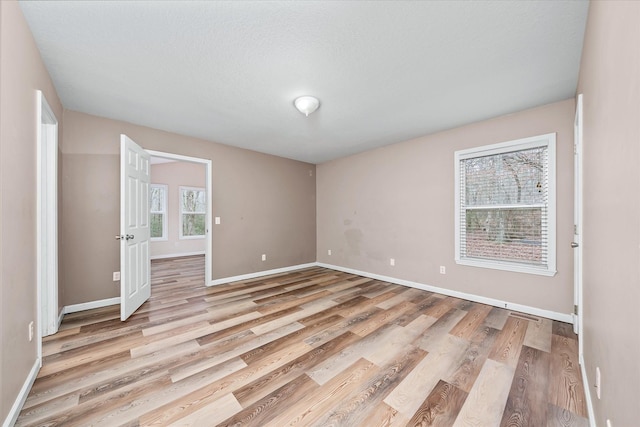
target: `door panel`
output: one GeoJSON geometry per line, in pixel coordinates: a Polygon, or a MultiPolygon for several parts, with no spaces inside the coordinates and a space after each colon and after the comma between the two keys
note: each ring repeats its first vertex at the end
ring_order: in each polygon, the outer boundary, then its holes
{"type": "Polygon", "coordinates": [[[148,153],[125,135],[121,135],[121,232],[120,236],[121,246],[121,320],[125,320],[150,297],[151,290],[150,286],[149,229],[149,205],[148,196],[150,177],[149,161],[150,157],[148,153]]]}

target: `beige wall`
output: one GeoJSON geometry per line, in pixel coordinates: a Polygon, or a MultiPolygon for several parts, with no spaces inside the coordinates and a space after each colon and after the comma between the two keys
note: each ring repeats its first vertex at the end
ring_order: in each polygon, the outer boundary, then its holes
{"type": "Polygon", "coordinates": [[[180,186],[206,188],[206,165],[190,162],[172,162],[168,163],[155,164],[151,166],[151,182],[155,184],[162,184],[167,185],[168,196],[167,205],[167,240],[153,240],[150,245],[150,252],[151,258],[172,255],[178,256],[182,254],[200,252],[204,253],[206,244],[206,238],[190,239],[180,239],[179,234],[180,199],[179,192],[180,186]]]}
{"type": "Polygon", "coordinates": [[[315,165],[304,163],[116,121],[71,111],[65,111],[63,159],[64,165],[63,192],[63,239],[62,261],[65,273],[64,284],[64,304],[69,305],[119,296],[119,286],[111,280],[112,272],[119,269],[119,244],[114,238],[119,229],[119,134],[125,133],[144,148],[212,160],[212,188],[213,216],[221,216],[221,224],[212,228],[212,272],[214,279],[306,263],[315,261],[315,165]],[[260,261],[263,253],[267,253],[267,262],[260,261]]]}
{"type": "Polygon", "coordinates": [[[584,94],[584,233],[583,240],[584,262],[584,329],[583,336],[585,365],[598,426],[604,426],[607,418],[611,419],[613,426],[638,426],[638,401],[640,394],[640,318],[638,307],[640,300],[640,24],[640,2],[591,2],[585,37],[578,92],[584,94]],[[593,387],[596,367],[600,367],[602,376],[602,399],[598,400],[593,387]]]}
{"type": "Polygon", "coordinates": [[[325,163],[317,168],[317,253],[318,261],[477,295],[563,313],[572,312],[572,262],[569,244],[572,238],[573,156],[573,132],[574,100],[562,102],[474,124],[325,163]],[[553,132],[557,133],[557,242],[558,252],[556,277],[548,277],[456,265],[454,261],[454,151],[553,132]],[[446,275],[439,274],[440,265],[446,266],[446,275]],[[395,268],[389,265],[389,258],[395,258],[395,268]]]}
{"type": "Polygon", "coordinates": [[[37,319],[36,282],[36,89],[42,89],[59,122],[62,118],[62,107],[18,4],[13,1],[0,1],[0,8],[0,232],[0,343],[1,349],[0,364],[0,420],[4,421],[37,358],[36,340],[28,342],[28,323],[37,319]]]}
{"type": "MultiPolygon", "coordinates": [[[[112,238],[119,230],[119,133],[126,133],[146,148],[213,159],[213,215],[222,217],[222,224],[213,228],[213,275],[217,278],[314,261],[316,257],[316,231],[319,261],[565,313],[572,307],[572,260],[568,245],[571,240],[572,190],[571,140],[574,105],[571,100],[475,124],[318,165],[316,228],[316,193],[315,166],[70,111],[64,112],[16,2],[0,1],[0,285],[0,419],[4,420],[36,359],[36,344],[27,340],[27,324],[36,318],[35,213],[35,89],[42,89],[60,122],[64,124],[60,163],[61,184],[60,225],[60,304],[73,304],[118,296],[119,290],[110,273],[118,269],[118,243],[112,238]],[[458,266],[453,261],[453,151],[548,132],[558,132],[558,274],[552,278],[458,266]],[[447,275],[438,274],[439,265],[447,266],[447,275]],[[260,262],[261,253],[268,253],[268,262],[260,262]],[[389,257],[397,259],[395,268],[388,265],[389,257]]],[[[603,369],[602,401],[593,396],[598,426],[610,417],[614,426],[635,425],[640,387],[640,316],[637,309],[640,293],[640,63],[640,2],[593,2],[590,7],[578,92],[585,94],[584,336],[586,368],[591,391],[596,365],[603,369]]]]}

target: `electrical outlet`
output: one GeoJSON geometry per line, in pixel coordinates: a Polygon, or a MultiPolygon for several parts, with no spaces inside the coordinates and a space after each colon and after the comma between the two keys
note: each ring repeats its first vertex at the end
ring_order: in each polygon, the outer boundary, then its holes
{"type": "Polygon", "coordinates": [[[442,275],[446,274],[446,267],[444,266],[440,266],[439,270],[440,274],[444,274],[442,275]]]}
{"type": "Polygon", "coordinates": [[[394,258],[390,258],[390,264],[391,266],[395,266],[395,260],[394,258]]]}
{"type": "Polygon", "coordinates": [[[113,272],[113,281],[120,281],[121,279],[121,274],[118,270],[117,272],[113,272]]]}
{"type": "Polygon", "coordinates": [[[612,424],[609,418],[608,420],[607,418],[606,423],[606,427],[612,427],[612,424]]]}
{"type": "Polygon", "coordinates": [[[594,387],[596,388],[596,394],[598,399],[601,399],[601,375],[600,368],[598,367],[596,367],[596,372],[595,383],[594,387]]]}
{"type": "Polygon", "coordinates": [[[215,223],[216,225],[220,225],[221,224],[221,220],[220,217],[215,217],[215,223]]]}
{"type": "Polygon", "coordinates": [[[30,343],[33,339],[34,335],[34,321],[31,321],[28,326],[28,335],[30,343]]]}
{"type": "Polygon", "coordinates": [[[327,253],[330,257],[332,254],[332,250],[330,249],[328,249],[327,253]]]}
{"type": "Polygon", "coordinates": [[[262,254],[262,261],[266,261],[266,254],[262,254]]]}

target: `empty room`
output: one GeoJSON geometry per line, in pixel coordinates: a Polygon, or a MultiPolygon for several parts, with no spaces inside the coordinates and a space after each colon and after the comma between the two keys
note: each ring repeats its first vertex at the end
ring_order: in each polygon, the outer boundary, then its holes
{"type": "Polygon", "coordinates": [[[640,2],[619,0],[331,1],[58,1],[4,0],[0,4],[0,414],[3,426],[546,426],[637,427],[640,368],[640,2]]]}

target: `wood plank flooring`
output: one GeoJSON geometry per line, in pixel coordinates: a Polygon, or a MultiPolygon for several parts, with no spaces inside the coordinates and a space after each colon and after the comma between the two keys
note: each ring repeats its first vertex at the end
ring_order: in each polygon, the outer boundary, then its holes
{"type": "Polygon", "coordinates": [[[585,401],[577,356],[577,339],[569,325],[530,316],[522,317],[510,311],[318,267],[208,288],[204,284],[203,256],[153,261],[152,266],[152,297],[126,322],[119,321],[119,305],[66,315],[58,334],[45,338],[43,345],[44,364],[17,421],[17,426],[166,426],[451,426],[588,426],[585,401]]]}

